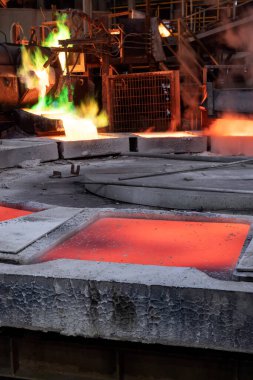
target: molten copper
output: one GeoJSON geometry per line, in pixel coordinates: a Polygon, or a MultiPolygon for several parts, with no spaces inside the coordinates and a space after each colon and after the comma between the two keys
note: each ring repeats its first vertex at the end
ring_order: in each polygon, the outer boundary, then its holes
{"type": "Polygon", "coordinates": [[[17,218],[23,216],[28,215],[32,213],[31,211],[23,210],[12,208],[1,206],[0,207],[0,222],[11,219],[17,218]]]}
{"type": "Polygon", "coordinates": [[[151,265],[164,266],[192,267],[219,271],[225,268],[233,268],[237,261],[249,230],[249,225],[243,224],[164,220],[116,218],[102,218],[82,230],[45,254],[39,261],[55,260],[62,258],[71,259],[151,265]]]}

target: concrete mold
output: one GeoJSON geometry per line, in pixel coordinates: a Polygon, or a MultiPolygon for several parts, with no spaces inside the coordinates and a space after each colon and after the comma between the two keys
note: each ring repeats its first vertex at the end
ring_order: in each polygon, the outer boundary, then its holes
{"type": "Polygon", "coordinates": [[[147,215],[138,217],[103,217],[90,224],[47,252],[38,261],[43,262],[64,258],[78,260],[125,263],[132,264],[185,267],[194,267],[198,269],[210,271],[224,271],[233,269],[237,262],[250,228],[248,224],[203,221],[151,219],[147,215]]]}
{"type": "Polygon", "coordinates": [[[169,153],[173,152],[180,153],[197,153],[205,151],[207,148],[207,138],[203,136],[186,133],[180,136],[175,133],[166,134],[162,133],[147,138],[145,134],[141,135],[135,134],[117,133],[119,134],[99,134],[99,138],[97,139],[81,141],[67,141],[63,138],[57,140],[60,148],[60,154],[62,158],[76,158],[88,156],[118,153],[128,153],[129,151],[148,152],[152,151],[154,152],[169,153]]]}
{"type": "Polygon", "coordinates": [[[99,138],[95,139],[79,141],[67,141],[63,138],[64,139],[57,139],[58,143],[59,151],[60,158],[68,159],[73,158],[87,157],[92,156],[114,154],[118,154],[124,152],[128,152],[129,148],[129,138],[125,135],[104,135],[100,135],[99,138]]]}
{"type": "MultiPolygon", "coordinates": [[[[249,216],[233,217],[226,215],[218,215],[178,212],[102,209],[67,209],[50,207],[50,209],[37,212],[33,223],[41,225],[42,220],[58,221],[58,226],[53,226],[35,241],[31,239],[28,245],[20,244],[21,249],[18,253],[15,246],[12,253],[1,253],[1,261],[12,261],[22,265],[2,263],[0,267],[0,326],[59,332],[61,334],[86,337],[180,346],[197,347],[253,353],[253,283],[244,281],[238,282],[230,274],[229,278],[217,279],[195,268],[154,265],[146,265],[84,260],[61,260],[32,264],[30,262],[38,261],[44,253],[98,220],[110,217],[156,220],[207,223],[239,224],[250,228],[253,218],[249,216]]],[[[251,228],[242,250],[250,252],[252,231],[251,228]]],[[[16,223],[23,223],[30,215],[16,219],[16,223]]],[[[10,225],[11,221],[1,222],[0,225],[10,225]]],[[[7,238],[14,239],[13,233],[7,238]]]]}
{"type": "Polygon", "coordinates": [[[134,151],[144,152],[157,151],[163,153],[170,152],[183,153],[181,152],[191,153],[202,152],[207,149],[207,142],[205,136],[192,135],[188,134],[182,137],[162,136],[148,139],[142,136],[126,134],[99,134],[97,139],[78,141],[68,141],[63,137],[54,138],[46,137],[31,137],[7,140],[0,140],[0,168],[5,168],[17,166],[24,161],[40,160],[41,162],[52,161],[60,159],[70,159],[115,154],[123,154],[133,150],[134,151]],[[135,138],[134,149],[132,145],[133,139],[135,138]]]}

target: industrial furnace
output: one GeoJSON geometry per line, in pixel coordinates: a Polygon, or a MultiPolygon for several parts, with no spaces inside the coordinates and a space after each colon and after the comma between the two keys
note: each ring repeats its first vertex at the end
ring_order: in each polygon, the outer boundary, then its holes
{"type": "MultiPolygon", "coordinates": [[[[38,102],[38,98],[39,94],[36,85],[36,81],[38,78],[38,74],[36,74],[36,67],[31,67],[27,68],[30,83],[35,85],[27,87],[22,80],[22,73],[19,72],[20,68],[23,64],[21,51],[22,47],[19,45],[4,43],[0,45],[0,76],[1,110],[12,109],[15,107],[23,107],[28,105],[32,105],[38,102]]],[[[56,60],[50,66],[48,81],[46,88],[46,94],[50,94],[56,86],[60,76],[61,72],[60,64],[58,60],[56,60]]],[[[43,47],[28,46],[24,48],[28,55],[33,55],[35,49],[39,49],[41,55],[45,57],[45,61],[53,55],[50,49],[43,47]]]]}

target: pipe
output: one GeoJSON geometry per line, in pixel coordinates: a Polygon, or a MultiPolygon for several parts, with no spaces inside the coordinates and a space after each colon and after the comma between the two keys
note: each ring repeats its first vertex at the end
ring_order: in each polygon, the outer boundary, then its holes
{"type": "Polygon", "coordinates": [[[140,175],[136,176],[124,177],[120,177],[117,179],[122,180],[127,180],[144,178],[157,177],[155,176],[171,175],[181,173],[186,173],[200,171],[204,170],[215,169],[225,167],[227,167],[240,164],[245,163],[253,162],[253,157],[249,159],[236,161],[225,163],[197,168],[179,170],[171,172],[158,172],[140,175]]]}
{"type": "Polygon", "coordinates": [[[151,2],[150,0],[146,0],[146,33],[150,33],[151,23],[151,2]]]}
{"type": "MultiPolygon", "coordinates": [[[[187,161],[216,162],[220,163],[224,162],[234,162],[234,156],[194,156],[182,154],[175,155],[167,154],[163,154],[141,153],[137,153],[133,152],[131,153],[127,153],[121,154],[122,156],[131,157],[141,158],[142,157],[162,159],[176,160],[183,161],[187,161]]],[[[243,157],[238,157],[237,160],[239,161],[243,161],[249,158],[245,156],[243,157]]]]}
{"type": "Polygon", "coordinates": [[[198,187],[192,188],[188,187],[172,186],[165,186],[137,184],[129,184],[118,182],[96,182],[91,181],[89,182],[82,182],[86,189],[86,185],[91,185],[112,186],[130,187],[143,188],[159,189],[168,190],[172,190],[193,191],[204,192],[221,193],[242,194],[249,195],[253,195],[253,191],[243,190],[236,190],[213,188],[206,188],[198,187]]]}
{"type": "Polygon", "coordinates": [[[135,9],[136,5],[136,1],[134,0],[128,0],[128,10],[130,11],[135,9]]]}

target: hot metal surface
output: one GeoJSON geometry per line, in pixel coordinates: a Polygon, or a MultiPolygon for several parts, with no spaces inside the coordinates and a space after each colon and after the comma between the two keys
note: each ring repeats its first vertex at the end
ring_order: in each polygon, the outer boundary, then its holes
{"type": "Polygon", "coordinates": [[[30,211],[18,209],[1,206],[0,207],[0,222],[20,217],[31,214],[33,213],[30,211]]]}
{"type": "Polygon", "coordinates": [[[62,243],[45,254],[39,261],[46,261],[64,258],[82,260],[163,266],[194,267],[199,269],[216,271],[233,268],[237,262],[249,229],[249,225],[236,223],[195,222],[183,221],[118,218],[101,218],[62,243]]]}

